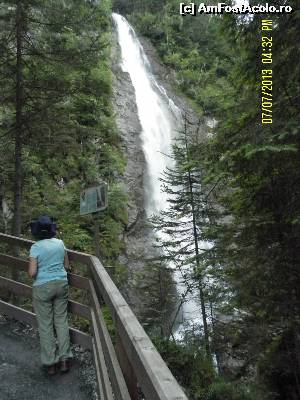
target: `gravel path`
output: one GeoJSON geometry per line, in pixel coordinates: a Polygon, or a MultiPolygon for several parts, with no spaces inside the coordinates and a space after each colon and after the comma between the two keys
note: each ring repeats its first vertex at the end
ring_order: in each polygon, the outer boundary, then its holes
{"type": "Polygon", "coordinates": [[[81,350],[78,346],[73,346],[73,352],[75,356],[72,361],[70,373],[65,374],[58,374],[52,377],[48,377],[46,373],[41,367],[40,363],[39,344],[36,330],[29,326],[29,325],[10,320],[0,315],[0,400],[91,400],[97,400],[95,373],[92,362],[90,352],[81,350]]]}

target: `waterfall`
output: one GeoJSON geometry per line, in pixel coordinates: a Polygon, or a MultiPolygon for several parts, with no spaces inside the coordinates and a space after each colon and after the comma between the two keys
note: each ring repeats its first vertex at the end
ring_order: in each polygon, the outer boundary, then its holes
{"type": "MultiPolygon", "coordinates": [[[[172,141],[175,137],[178,130],[182,124],[182,118],[180,110],[168,96],[164,88],[157,82],[152,73],[149,61],[133,29],[124,17],[117,14],[113,14],[113,18],[117,26],[118,38],[122,56],[122,61],[121,66],[123,71],[129,73],[135,91],[138,114],[142,128],[141,136],[147,167],[147,176],[145,180],[146,204],[146,213],[148,217],[161,211],[167,209],[167,195],[161,191],[159,178],[167,167],[172,167],[173,161],[170,157],[172,150],[172,141]]],[[[194,322],[203,323],[200,314],[200,307],[197,301],[191,298],[182,307],[183,322],[192,318],[194,322]]],[[[174,277],[177,283],[177,287],[179,294],[183,294],[186,290],[185,286],[180,282],[180,275],[178,271],[174,271],[174,277]]]]}

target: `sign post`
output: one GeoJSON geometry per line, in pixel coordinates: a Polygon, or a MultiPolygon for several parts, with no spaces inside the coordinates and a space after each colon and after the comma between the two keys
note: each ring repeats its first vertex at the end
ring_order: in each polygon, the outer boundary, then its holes
{"type": "Polygon", "coordinates": [[[94,231],[95,251],[95,255],[100,259],[100,247],[99,240],[100,242],[99,224],[99,220],[100,212],[106,209],[108,205],[108,200],[107,191],[108,187],[107,183],[103,182],[96,186],[88,188],[81,192],[80,199],[80,215],[87,215],[92,214],[94,217],[94,231]]]}

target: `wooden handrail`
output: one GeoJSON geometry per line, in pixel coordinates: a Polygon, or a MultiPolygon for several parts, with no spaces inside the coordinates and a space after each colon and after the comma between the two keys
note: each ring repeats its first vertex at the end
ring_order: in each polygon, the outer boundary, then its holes
{"type": "Polygon", "coordinates": [[[135,373],[146,399],[157,400],[176,400],[182,400],[187,399],[185,395],[158,352],[119,291],[100,262],[96,257],[91,255],[90,260],[94,280],[111,312],[112,317],[115,323],[118,334],[122,341],[123,347],[135,373]]]}
{"type": "MultiPolygon", "coordinates": [[[[19,258],[4,254],[0,253],[0,265],[6,266],[19,269],[26,271],[28,270],[28,261],[19,258]]],[[[68,273],[68,277],[69,285],[70,285],[77,288],[89,290],[90,289],[89,284],[89,279],[72,273],[68,273]]]]}
{"type": "MultiPolygon", "coordinates": [[[[95,292],[103,298],[109,309],[115,325],[116,333],[120,345],[117,346],[119,362],[132,400],[137,399],[136,377],[146,400],[187,400],[186,396],[149,338],[98,258],[85,253],[68,250],[68,254],[71,260],[86,265],[90,274],[92,283],[89,288],[92,298],[93,308],[91,315],[94,334],[92,341],[94,352],[96,371],[99,383],[106,386],[99,389],[104,400],[110,400],[113,392],[116,399],[128,400],[129,395],[121,396],[123,381],[119,374],[115,375],[112,370],[117,362],[112,345],[107,340],[107,331],[103,326],[104,322],[95,292]],[[108,386],[107,376],[109,376],[112,387],[112,393],[108,386]],[[130,368],[130,374],[126,369],[126,365],[130,368]],[[108,374],[102,369],[106,366],[108,374]],[[104,353],[103,358],[102,349],[104,353]]],[[[0,233],[0,240],[12,246],[18,246],[28,248],[32,245],[32,241],[0,233]]],[[[23,265],[18,258],[17,262],[19,267],[23,265]]]]}
{"type": "MultiPolygon", "coordinates": [[[[0,233],[0,242],[3,242],[8,244],[12,246],[17,246],[29,249],[35,242],[34,241],[18,237],[14,237],[14,236],[2,233],[0,233]]],[[[67,250],[69,257],[71,261],[76,261],[86,265],[90,264],[89,263],[89,259],[90,255],[86,253],[79,252],[71,250],[67,250]]]]}
{"type": "MultiPolygon", "coordinates": [[[[15,281],[5,277],[0,276],[0,288],[4,288],[15,294],[20,296],[31,297],[32,295],[32,287],[28,285],[15,281]]],[[[68,310],[72,313],[80,316],[87,319],[87,320],[91,320],[91,312],[89,307],[73,300],[69,300],[68,305],[68,310]]]]}
{"type": "MultiPolygon", "coordinates": [[[[6,302],[0,299],[0,312],[6,313],[8,315],[18,320],[29,324],[37,328],[37,322],[35,314],[31,312],[6,302]]],[[[78,330],[73,328],[69,328],[70,334],[71,339],[73,343],[76,343],[88,349],[92,349],[92,343],[91,336],[78,330]]]]}
{"type": "Polygon", "coordinates": [[[130,396],[119,364],[117,358],[112,342],[107,329],[105,323],[100,306],[92,280],[90,280],[90,287],[91,299],[94,307],[95,313],[98,318],[96,318],[96,322],[101,342],[106,364],[108,367],[108,372],[110,380],[114,388],[114,396],[115,400],[130,400],[130,396]]]}

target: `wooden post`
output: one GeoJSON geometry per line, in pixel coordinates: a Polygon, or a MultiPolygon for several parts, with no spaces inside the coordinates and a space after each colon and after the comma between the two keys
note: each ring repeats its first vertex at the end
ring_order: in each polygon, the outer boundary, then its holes
{"type": "Polygon", "coordinates": [[[115,347],[118,360],[125,379],[126,384],[131,398],[133,400],[138,400],[137,379],[133,369],[125,351],[122,341],[118,333],[116,335],[116,342],[115,347]]]}

